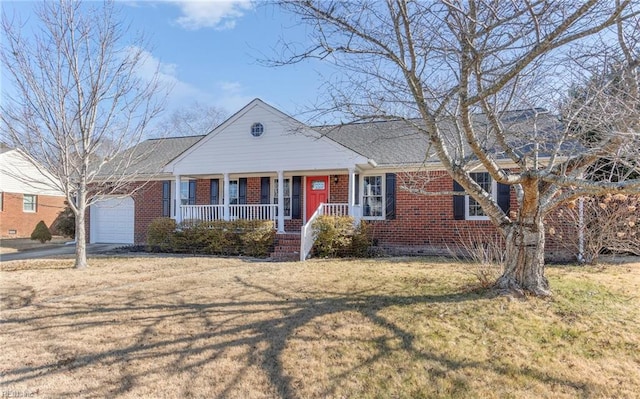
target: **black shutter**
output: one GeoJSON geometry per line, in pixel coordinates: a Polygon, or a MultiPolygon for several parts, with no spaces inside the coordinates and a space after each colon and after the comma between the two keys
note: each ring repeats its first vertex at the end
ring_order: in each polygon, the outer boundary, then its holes
{"type": "Polygon", "coordinates": [[[354,192],[355,198],[355,205],[359,205],[360,203],[360,193],[359,195],[360,187],[360,178],[359,174],[355,174],[355,194],[354,192]]]}
{"type": "MultiPolygon", "coordinates": [[[[454,220],[465,220],[465,195],[453,195],[453,208],[454,220]]],[[[454,180],[453,183],[453,192],[464,192],[463,187],[459,183],[454,180]]]]}
{"type": "Polygon", "coordinates": [[[169,217],[170,215],[170,203],[171,197],[170,199],[171,187],[171,181],[163,181],[162,184],[162,216],[165,217],[169,217]]]}
{"type": "Polygon", "coordinates": [[[238,202],[240,204],[246,204],[247,202],[247,178],[240,178],[239,180],[238,197],[239,195],[238,202]]]}
{"type": "Polygon", "coordinates": [[[508,215],[510,208],[510,187],[511,186],[499,183],[497,185],[497,202],[500,208],[508,215]]]}
{"type": "Polygon", "coordinates": [[[396,175],[393,173],[386,173],[386,182],[385,186],[386,190],[386,219],[391,220],[396,218],[396,175]]]}
{"type": "Polygon", "coordinates": [[[292,219],[301,219],[301,207],[302,177],[300,176],[293,176],[292,183],[291,213],[292,219]]]}
{"type": "Polygon", "coordinates": [[[189,180],[189,193],[188,204],[191,205],[195,205],[196,201],[196,180],[189,180]]]}
{"type": "Polygon", "coordinates": [[[210,204],[215,204],[215,205],[219,204],[219,179],[211,179],[210,182],[210,204]]]}
{"type": "Polygon", "coordinates": [[[262,177],[261,180],[261,186],[260,203],[263,204],[269,204],[271,203],[270,196],[270,177],[262,177]]]}

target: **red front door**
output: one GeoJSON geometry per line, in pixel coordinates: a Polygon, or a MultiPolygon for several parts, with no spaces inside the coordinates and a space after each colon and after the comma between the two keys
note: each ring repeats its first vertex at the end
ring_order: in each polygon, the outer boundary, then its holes
{"type": "Polygon", "coordinates": [[[328,203],[329,185],[328,176],[308,176],[306,179],[307,183],[306,184],[306,221],[310,218],[317,209],[321,203],[328,203]]]}

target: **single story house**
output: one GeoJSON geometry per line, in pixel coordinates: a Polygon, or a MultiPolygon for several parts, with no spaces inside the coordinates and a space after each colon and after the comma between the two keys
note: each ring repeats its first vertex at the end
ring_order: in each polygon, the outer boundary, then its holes
{"type": "MultiPolygon", "coordinates": [[[[129,151],[151,151],[145,165],[131,173],[131,181],[148,180],[144,187],[130,196],[109,198],[91,207],[89,217],[89,242],[145,243],[148,224],[157,217],[172,217],[178,222],[195,219],[207,220],[244,218],[245,219],[273,219],[278,235],[289,249],[298,248],[301,230],[316,213],[347,215],[370,224],[376,245],[391,253],[443,253],[462,236],[489,237],[497,232],[472,197],[451,195],[451,191],[461,191],[433,154],[428,154],[428,138],[412,130],[402,120],[315,127],[307,126],[260,100],[255,99],[205,136],[180,137],[145,141],[129,151]]],[[[515,194],[509,187],[496,184],[487,173],[479,171],[475,177],[492,190],[498,202],[506,211],[516,206],[515,194]]],[[[549,251],[557,250],[550,242],[549,251]]]]}
{"type": "Polygon", "coordinates": [[[37,224],[42,220],[50,228],[65,206],[65,196],[56,186],[54,177],[35,162],[26,154],[19,150],[0,143],[0,238],[16,238],[29,237],[37,224]]]}

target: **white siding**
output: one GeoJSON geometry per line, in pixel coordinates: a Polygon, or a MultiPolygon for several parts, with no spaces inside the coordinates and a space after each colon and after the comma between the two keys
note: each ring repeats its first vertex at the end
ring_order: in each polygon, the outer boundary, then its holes
{"type": "Polygon", "coordinates": [[[50,174],[40,169],[33,164],[26,155],[17,150],[10,150],[0,154],[0,191],[4,192],[40,195],[63,196],[62,192],[58,190],[52,182],[55,180],[50,174]]]}
{"type": "Polygon", "coordinates": [[[255,100],[246,107],[181,156],[167,166],[167,171],[182,175],[213,173],[249,173],[284,170],[315,170],[348,168],[358,164],[366,163],[367,159],[325,137],[319,137],[317,133],[259,100],[255,100]],[[251,136],[251,127],[256,122],[263,123],[265,132],[258,138],[251,136]]]}

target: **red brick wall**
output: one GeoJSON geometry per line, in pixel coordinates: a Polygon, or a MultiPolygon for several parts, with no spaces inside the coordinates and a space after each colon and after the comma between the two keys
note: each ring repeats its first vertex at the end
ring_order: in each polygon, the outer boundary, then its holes
{"type": "Polygon", "coordinates": [[[330,175],[329,178],[330,195],[329,201],[332,203],[348,203],[348,175],[330,175]],[[338,182],[336,184],[335,180],[336,176],[338,178],[338,182]]]}
{"type": "MultiPolygon", "coordinates": [[[[472,237],[477,242],[485,242],[499,234],[496,229],[490,221],[466,220],[454,220],[453,213],[453,197],[448,195],[436,196],[429,196],[414,194],[400,188],[401,184],[410,180],[422,182],[420,185],[423,190],[430,192],[451,191],[453,187],[453,182],[450,176],[444,172],[431,172],[429,176],[419,173],[411,174],[405,173],[399,174],[396,183],[396,220],[380,220],[368,221],[372,229],[373,236],[378,245],[393,253],[407,253],[448,254],[447,247],[454,245],[463,237],[472,237]]],[[[547,236],[546,251],[549,256],[555,258],[567,256],[563,251],[564,247],[553,237],[547,236]]],[[[514,190],[511,190],[511,211],[517,210],[517,203],[514,190]]],[[[571,227],[564,226],[565,231],[571,227]]]]}
{"type": "Polygon", "coordinates": [[[0,193],[3,197],[2,209],[0,212],[0,237],[7,238],[14,238],[29,237],[39,221],[43,220],[49,229],[53,223],[64,208],[65,198],[61,197],[41,195],[37,195],[36,204],[36,212],[23,212],[23,194],[17,193],[5,193],[0,193]],[[15,230],[16,234],[9,234],[9,230],[15,230]]]}
{"type": "MultiPolygon", "coordinates": [[[[248,177],[247,180],[247,204],[260,204],[261,196],[261,177],[248,177]]],[[[273,184],[272,180],[269,184],[273,184]]]]}
{"type": "Polygon", "coordinates": [[[195,204],[200,205],[205,205],[210,203],[210,179],[200,179],[196,181],[196,193],[195,204]]]}
{"type": "MultiPolygon", "coordinates": [[[[419,180],[427,175],[415,174],[398,174],[396,190],[396,220],[368,221],[377,244],[392,253],[448,253],[447,246],[455,245],[462,237],[472,237],[480,243],[499,233],[490,221],[453,220],[453,200],[451,196],[427,196],[416,194],[400,189],[400,185],[407,179],[419,180]]],[[[144,243],[149,223],[154,219],[161,216],[162,208],[162,182],[151,182],[134,194],[135,208],[135,243],[144,243]]],[[[451,191],[453,186],[452,180],[446,172],[431,172],[428,179],[424,179],[423,189],[430,192],[451,191]]],[[[348,203],[348,175],[339,175],[337,184],[330,176],[330,201],[336,203],[348,203]]],[[[260,204],[260,177],[247,178],[247,203],[252,204],[260,204]]],[[[557,237],[548,235],[546,245],[547,253],[552,257],[566,256],[565,249],[557,237]]],[[[210,185],[208,178],[196,182],[196,204],[208,204],[210,185]]],[[[285,220],[285,229],[292,232],[300,230],[302,220],[285,220]]],[[[556,230],[560,230],[569,235],[572,228],[556,218],[554,224],[556,230]]],[[[516,210],[517,204],[513,190],[511,200],[511,211],[516,210]]]]}
{"type": "MultiPolygon", "coordinates": [[[[136,244],[145,243],[147,232],[149,225],[153,220],[162,216],[162,181],[152,181],[147,183],[141,188],[136,191],[133,195],[135,206],[134,241],[136,244]]],[[[198,189],[196,187],[196,196],[198,189]]]]}

